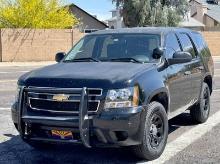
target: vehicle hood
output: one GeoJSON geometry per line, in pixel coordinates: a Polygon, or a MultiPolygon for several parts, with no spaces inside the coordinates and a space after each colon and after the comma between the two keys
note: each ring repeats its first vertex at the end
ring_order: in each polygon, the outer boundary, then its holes
{"type": "Polygon", "coordinates": [[[153,64],[126,63],[120,62],[77,62],[79,63],[73,62],[75,63],[60,63],[42,68],[28,73],[22,76],[18,81],[19,85],[31,86],[42,87],[57,87],[70,88],[75,87],[73,88],[80,87],[100,87],[104,88],[115,87],[121,87],[128,84],[132,80],[143,72],[152,67],[153,67],[153,64]]]}

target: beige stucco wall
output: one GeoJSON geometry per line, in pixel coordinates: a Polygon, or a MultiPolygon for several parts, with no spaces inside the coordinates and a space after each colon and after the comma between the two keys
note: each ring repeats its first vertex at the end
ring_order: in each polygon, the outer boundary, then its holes
{"type": "Polygon", "coordinates": [[[213,56],[220,56],[220,31],[216,32],[218,31],[214,32],[215,31],[211,32],[204,32],[202,33],[205,38],[206,42],[207,42],[213,56]]]}
{"type": "Polygon", "coordinates": [[[205,14],[204,20],[205,18],[205,25],[208,27],[214,27],[215,25],[215,23],[213,19],[206,15],[205,14]]]}
{"type": "Polygon", "coordinates": [[[207,28],[212,27],[214,27],[219,26],[219,25],[215,23],[215,20],[207,15],[208,11],[208,6],[206,4],[200,3],[194,0],[193,0],[191,1],[190,2],[190,10],[191,16],[200,22],[204,24],[207,28]]]}
{"type": "Polygon", "coordinates": [[[206,12],[207,14],[207,6],[205,4],[199,3],[196,1],[191,1],[190,4],[190,9],[191,15],[195,15],[192,17],[194,18],[200,22],[202,23],[206,23],[204,21],[204,16],[206,12]],[[196,13],[198,14],[195,14],[196,13]]]}
{"type": "Polygon", "coordinates": [[[0,59],[5,62],[10,61],[53,61],[54,57],[57,52],[67,52],[72,46],[76,42],[84,35],[75,29],[73,30],[69,29],[61,30],[54,30],[48,29],[50,30],[32,29],[1,29],[0,40],[1,38],[0,45],[0,59]]]}

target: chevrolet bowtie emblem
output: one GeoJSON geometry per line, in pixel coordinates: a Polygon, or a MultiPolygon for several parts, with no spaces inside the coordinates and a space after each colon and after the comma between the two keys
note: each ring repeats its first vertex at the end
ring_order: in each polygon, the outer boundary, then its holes
{"type": "Polygon", "coordinates": [[[61,94],[57,95],[55,95],[53,96],[53,100],[61,102],[65,101],[69,99],[69,95],[61,94]]]}

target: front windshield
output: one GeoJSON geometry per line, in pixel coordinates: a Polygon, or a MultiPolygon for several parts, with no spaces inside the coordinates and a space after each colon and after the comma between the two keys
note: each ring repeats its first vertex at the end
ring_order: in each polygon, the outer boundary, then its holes
{"type": "MultiPolygon", "coordinates": [[[[155,59],[152,58],[152,54],[154,49],[160,46],[160,37],[159,35],[147,34],[108,34],[104,35],[89,35],[80,40],[67,55],[64,61],[73,61],[85,59],[93,59],[93,61],[119,61],[125,59],[132,59],[135,61],[147,63],[150,62],[155,62],[155,59]]],[[[123,61],[127,61],[129,60],[125,60],[123,61]]]]}

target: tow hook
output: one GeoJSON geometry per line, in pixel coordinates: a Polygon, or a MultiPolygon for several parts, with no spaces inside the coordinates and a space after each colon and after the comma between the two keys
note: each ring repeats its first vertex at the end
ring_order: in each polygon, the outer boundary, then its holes
{"type": "Polygon", "coordinates": [[[30,135],[31,134],[31,130],[29,129],[31,129],[31,125],[27,123],[25,123],[25,127],[24,134],[26,137],[30,135]]]}

